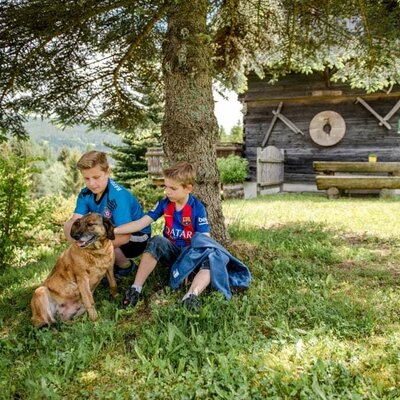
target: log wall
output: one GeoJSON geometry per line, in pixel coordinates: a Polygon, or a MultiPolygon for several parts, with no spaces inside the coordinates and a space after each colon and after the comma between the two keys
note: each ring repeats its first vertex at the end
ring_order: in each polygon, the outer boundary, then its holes
{"type": "Polygon", "coordinates": [[[361,90],[354,90],[344,85],[332,85],[328,88],[321,77],[317,75],[291,75],[282,80],[279,84],[272,86],[253,75],[249,77],[248,91],[240,97],[245,109],[244,123],[245,145],[244,155],[249,160],[251,181],[256,181],[256,150],[261,144],[273,117],[272,111],[277,109],[279,103],[283,101],[282,114],[287,117],[303,131],[305,135],[295,134],[279,118],[276,122],[267,145],[271,145],[285,150],[285,182],[296,181],[314,181],[315,175],[312,164],[313,161],[367,161],[369,153],[376,153],[379,161],[400,161],[400,135],[398,129],[400,114],[399,110],[390,118],[391,130],[379,125],[379,121],[366,109],[360,104],[355,103],[356,97],[361,97],[382,116],[386,115],[400,98],[399,87],[389,94],[381,93],[367,94],[361,90]],[[334,146],[324,147],[313,142],[309,134],[309,125],[313,117],[318,113],[327,110],[336,111],[345,119],[346,131],[344,138],[334,146]]]}

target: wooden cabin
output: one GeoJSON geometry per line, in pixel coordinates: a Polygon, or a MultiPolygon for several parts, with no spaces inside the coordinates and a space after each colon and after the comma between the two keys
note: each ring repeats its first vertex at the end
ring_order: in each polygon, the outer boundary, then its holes
{"type": "Polygon", "coordinates": [[[294,74],[283,77],[275,84],[268,83],[268,79],[261,80],[254,73],[248,77],[248,90],[239,97],[244,106],[244,155],[249,161],[251,182],[257,181],[257,149],[274,146],[284,154],[284,183],[315,183],[315,173],[313,169],[313,161],[367,161],[370,154],[375,154],[379,161],[400,161],[400,87],[393,87],[390,92],[378,92],[369,94],[360,89],[353,89],[344,84],[330,82],[326,75],[314,73],[310,75],[294,74]]]}

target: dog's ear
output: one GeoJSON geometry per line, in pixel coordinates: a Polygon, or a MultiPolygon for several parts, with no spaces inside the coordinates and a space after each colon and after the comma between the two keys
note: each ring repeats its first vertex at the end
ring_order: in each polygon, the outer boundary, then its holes
{"type": "Polygon", "coordinates": [[[70,236],[73,237],[80,225],[80,219],[82,218],[79,218],[75,220],[72,225],[70,229],[70,236]]]}
{"type": "Polygon", "coordinates": [[[108,239],[113,240],[115,239],[114,231],[114,227],[110,219],[103,217],[103,224],[106,230],[106,234],[108,239]]]}

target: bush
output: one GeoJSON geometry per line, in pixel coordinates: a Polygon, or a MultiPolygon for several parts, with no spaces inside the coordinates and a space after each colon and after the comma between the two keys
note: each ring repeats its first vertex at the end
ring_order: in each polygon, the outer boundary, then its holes
{"type": "Polygon", "coordinates": [[[31,176],[34,171],[33,165],[34,159],[18,156],[9,151],[0,156],[0,270],[11,265],[20,265],[30,238],[34,237],[34,231],[40,224],[41,216],[47,209],[37,206],[35,202],[32,198],[31,176]]]}
{"type": "Polygon", "coordinates": [[[227,184],[242,183],[246,180],[248,172],[248,162],[247,160],[236,155],[230,155],[226,158],[218,158],[217,163],[218,167],[222,184],[227,184]]]}

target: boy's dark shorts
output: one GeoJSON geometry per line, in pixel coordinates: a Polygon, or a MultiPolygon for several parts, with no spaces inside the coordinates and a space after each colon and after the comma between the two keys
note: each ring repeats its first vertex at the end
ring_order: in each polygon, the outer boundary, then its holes
{"type": "MultiPolygon", "coordinates": [[[[162,236],[157,235],[149,239],[146,247],[144,252],[150,254],[161,264],[168,267],[172,266],[179,256],[182,251],[185,247],[179,247],[166,238],[162,236]]],[[[208,259],[201,264],[200,269],[210,269],[208,259]]]]}
{"type": "Polygon", "coordinates": [[[151,238],[148,242],[144,252],[151,254],[157,261],[163,265],[167,266],[171,266],[176,260],[179,256],[182,250],[183,249],[177,246],[165,237],[157,235],[151,238]]]}
{"type": "Polygon", "coordinates": [[[141,255],[144,251],[150,239],[149,235],[141,233],[132,233],[131,237],[129,242],[121,246],[120,247],[120,248],[125,256],[125,257],[130,258],[134,258],[141,255]]]}

